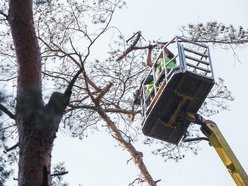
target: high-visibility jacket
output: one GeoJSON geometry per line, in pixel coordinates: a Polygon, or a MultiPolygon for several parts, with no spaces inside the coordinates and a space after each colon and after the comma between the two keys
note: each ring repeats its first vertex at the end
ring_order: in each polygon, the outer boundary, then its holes
{"type": "Polygon", "coordinates": [[[166,68],[167,70],[171,70],[171,69],[176,66],[176,62],[173,60],[173,61],[170,61],[171,59],[167,56],[165,57],[165,62],[167,65],[166,65],[166,68]],[[167,64],[169,62],[169,64],[167,64]],[[170,61],[170,62],[169,61],[170,61]]]}
{"type": "MultiPolygon", "coordinates": [[[[160,61],[161,59],[159,66],[156,71],[157,74],[159,74],[162,70],[164,68],[164,64],[163,60],[165,60],[166,65],[166,69],[169,71],[174,67],[176,66],[176,61],[172,60],[174,61],[169,61],[172,59],[170,58],[167,56],[166,55],[165,59],[161,58],[160,61]],[[169,63],[169,64],[166,63],[170,62],[169,63]]],[[[154,80],[151,81],[151,82],[145,85],[148,95],[152,90],[154,84],[154,80]]]]}
{"type": "MultiPolygon", "coordinates": [[[[173,60],[174,61],[169,61],[171,60],[167,55],[165,58],[166,67],[167,71],[169,71],[174,67],[176,66],[176,62],[173,60]]],[[[159,65],[156,70],[156,74],[159,74],[162,70],[163,69],[165,64],[164,65],[164,60],[165,59],[161,58],[159,64],[159,65]]]]}
{"type": "Polygon", "coordinates": [[[148,94],[151,92],[154,84],[154,80],[151,81],[151,82],[145,85],[146,91],[148,94]]]}

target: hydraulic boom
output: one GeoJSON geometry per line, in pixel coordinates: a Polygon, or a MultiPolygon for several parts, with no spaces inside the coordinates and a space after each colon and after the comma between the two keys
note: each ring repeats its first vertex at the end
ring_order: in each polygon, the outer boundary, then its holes
{"type": "Polygon", "coordinates": [[[221,132],[217,126],[214,122],[210,120],[206,120],[202,117],[197,114],[190,114],[189,113],[188,118],[191,122],[202,125],[201,126],[201,130],[206,137],[208,138],[210,143],[215,149],[225,166],[232,177],[237,186],[248,186],[248,177],[245,171],[235,155],[225,139],[221,132]]]}

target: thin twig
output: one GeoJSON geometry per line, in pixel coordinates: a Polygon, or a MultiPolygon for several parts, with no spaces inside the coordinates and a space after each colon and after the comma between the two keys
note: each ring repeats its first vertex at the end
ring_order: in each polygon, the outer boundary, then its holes
{"type": "Polygon", "coordinates": [[[4,153],[6,153],[12,150],[13,150],[19,146],[19,141],[18,143],[9,148],[6,148],[4,151],[4,153]]]}
{"type": "Polygon", "coordinates": [[[6,107],[1,104],[0,105],[0,110],[4,112],[6,114],[12,119],[15,119],[15,115],[9,111],[6,107]]]}
{"type": "Polygon", "coordinates": [[[0,19],[3,20],[7,20],[8,19],[8,15],[1,10],[0,9],[0,14],[4,16],[6,19],[0,19]]]}

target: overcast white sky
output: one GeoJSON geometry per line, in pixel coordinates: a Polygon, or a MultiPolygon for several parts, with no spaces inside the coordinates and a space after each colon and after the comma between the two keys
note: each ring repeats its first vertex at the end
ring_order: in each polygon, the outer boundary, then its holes
{"type": "MultiPolygon", "coordinates": [[[[141,30],[145,39],[150,40],[160,38],[166,41],[170,39],[175,35],[180,35],[179,27],[191,23],[197,23],[211,21],[217,21],[238,26],[243,25],[246,29],[248,17],[247,11],[248,3],[246,0],[210,0],[206,1],[192,0],[182,1],[184,0],[128,0],[127,8],[123,9],[115,16],[114,21],[119,28],[127,37],[132,35],[136,31],[141,30]]],[[[102,133],[96,133],[81,141],[73,139],[61,133],[56,141],[53,154],[54,162],[65,161],[69,174],[65,176],[65,180],[73,186],[81,185],[86,186],[126,186],[137,177],[139,173],[138,169],[130,163],[126,164],[130,157],[128,153],[119,148],[113,138],[102,133]]],[[[224,78],[226,83],[236,99],[230,106],[231,111],[226,111],[209,119],[211,119],[216,122],[246,171],[248,173],[248,163],[247,159],[248,155],[248,138],[247,140],[248,125],[247,118],[248,112],[247,108],[248,102],[247,94],[248,90],[248,80],[247,76],[248,62],[247,54],[248,48],[246,48],[238,51],[242,63],[235,62],[231,51],[217,50],[212,50],[212,58],[215,76],[224,78]]],[[[144,160],[154,179],[162,179],[158,186],[222,186],[231,186],[235,185],[216,153],[206,142],[201,142],[199,155],[195,156],[189,153],[188,156],[178,163],[172,161],[164,162],[162,158],[152,155],[147,147],[144,153],[144,160]]],[[[138,145],[137,149],[141,151],[144,147],[138,145]]]]}
{"type": "MultiPolygon", "coordinates": [[[[207,1],[191,0],[184,1],[180,0],[166,1],[168,0],[128,0],[127,9],[124,9],[115,16],[115,23],[119,28],[127,37],[132,35],[136,31],[141,30],[145,39],[149,40],[160,38],[164,40],[169,40],[175,35],[180,34],[179,28],[183,25],[190,23],[197,23],[211,21],[217,21],[238,26],[243,25],[246,29],[248,17],[247,11],[248,3],[246,0],[238,0],[234,1],[228,0],[211,0],[207,1]]],[[[139,172],[131,163],[127,164],[127,160],[130,158],[128,153],[116,146],[116,142],[111,137],[101,133],[95,133],[82,141],[72,140],[68,136],[61,137],[56,141],[55,150],[53,157],[58,161],[66,161],[66,166],[71,173],[64,178],[73,186],[81,184],[85,186],[127,186],[131,181],[135,179],[139,172]]],[[[235,97],[235,101],[230,106],[231,111],[226,111],[220,114],[210,118],[217,123],[224,135],[246,171],[248,173],[248,163],[247,159],[248,155],[248,142],[247,138],[248,126],[247,117],[248,113],[247,109],[248,101],[247,95],[248,89],[248,84],[247,71],[248,67],[247,48],[238,51],[242,63],[240,63],[234,60],[231,51],[217,50],[212,50],[212,58],[215,76],[224,78],[227,85],[235,97]]],[[[148,167],[154,179],[163,179],[158,185],[162,186],[166,185],[171,186],[231,186],[235,185],[216,153],[206,142],[201,142],[201,150],[199,155],[195,156],[189,153],[187,157],[178,163],[171,161],[165,162],[159,157],[151,155],[150,151],[146,148],[144,160],[148,167]]],[[[142,150],[143,146],[137,146],[137,150],[142,150]]]]}

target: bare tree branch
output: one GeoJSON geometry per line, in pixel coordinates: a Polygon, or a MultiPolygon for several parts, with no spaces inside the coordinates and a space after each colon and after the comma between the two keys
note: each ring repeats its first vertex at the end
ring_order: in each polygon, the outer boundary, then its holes
{"type": "Polygon", "coordinates": [[[131,38],[127,40],[127,42],[136,36],[135,40],[133,42],[130,46],[130,47],[125,50],[122,55],[117,58],[116,61],[120,61],[121,60],[132,51],[134,50],[134,48],[138,42],[141,37],[141,31],[139,31],[135,33],[131,38]]]}
{"type": "Polygon", "coordinates": [[[111,135],[119,142],[120,146],[121,146],[129,152],[134,162],[139,169],[141,173],[141,175],[140,179],[144,181],[150,186],[156,186],[156,181],[154,181],[152,177],[146,167],[143,161],[143,154],[136,150],[136,148],[130,143],[123,138],[121,133],[114,123],[110,118],[104,111],[104,109],[99,106],[98,108],[98,112],[99,114],[107,124],[111,132],[111,135]]]}
{"type": "Polygon", "coordinates": [[[100,102],[100,100],[109,90],[113,84],[114,83],[109,83],[106,87],[101,90],[99,95],[94,99],[99,102],[100,102]]]}
{"type": "Polygon", "coordinates": [[[11,112],[4,106],[1,104],[0,105],[0,110],[2,111],[12,119],[15,119],[15,115],[11,112]]]}
{"type": "Polygon", "coordinates": [[[68,171],[64,171],[66,172],[62,172],[51,174],[51,177],[60,176],[61,176],[65,175],[69,173],[68,171]]]}

